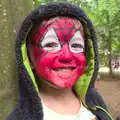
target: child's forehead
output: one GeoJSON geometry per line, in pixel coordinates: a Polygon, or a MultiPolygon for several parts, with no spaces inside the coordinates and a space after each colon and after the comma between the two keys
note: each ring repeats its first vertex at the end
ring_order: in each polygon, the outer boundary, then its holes
{"type": "Polygon", "coordinates": [[[76,30],[80,28],[81,26],[81,30],[82,28],[83,30],[82,25],[79,20],[75,19],[77,18],[62,17],[54,17],[56,18],[52,18],[48,20],[44,20],[41,25],[41,27],[43,27],[47,29],[48,28],[53,27],[57,29],[68,28],[70,28],[74,26],[74,30],[75,28],[76,30]]]}
{"type": "Polygon", "coordinates": [[[69,41],[70,38],[78,31],[80,31],[81,34],[84,38],[83,31],[83,27],[81,23],[76,18],[60,17],[54,17],[56,18],[52,18],[48,20],[45,20],[35,28],[34,29],[32,33],[32,40],[35,40],[36,38],[36,34],[38,38],[36,39],[42,40],[42,39],[47,32],[51,29],[54,29],[61,43],[62,42],[69,41]]]}

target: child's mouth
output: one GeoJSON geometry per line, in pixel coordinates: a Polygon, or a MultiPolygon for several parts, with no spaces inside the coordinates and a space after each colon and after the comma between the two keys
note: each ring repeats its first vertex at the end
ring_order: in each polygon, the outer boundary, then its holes
{"type": "Polygon", "coordinates": [[[56,71],[61,72],[68,72],[74,70],[76,68],[70,67],[66,68],[61,68],[55,69],[56,71]]]}

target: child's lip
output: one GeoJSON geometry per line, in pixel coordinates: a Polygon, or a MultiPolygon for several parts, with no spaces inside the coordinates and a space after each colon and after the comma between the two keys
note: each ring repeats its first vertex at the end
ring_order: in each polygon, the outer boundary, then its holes
{"type": "Polygon", "coordinates": [[[71,71],[77,68],[75,67],[71,66],[73,67],[59,67],[52,70],[56,71],[60,72],[58,71],[63,72],[71,71]]]}

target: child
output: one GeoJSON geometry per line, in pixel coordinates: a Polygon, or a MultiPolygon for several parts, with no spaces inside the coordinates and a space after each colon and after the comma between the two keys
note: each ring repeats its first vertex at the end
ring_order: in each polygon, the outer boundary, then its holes
{"type": "Polygon", "coordinates": [[[19,85],[20,89],[19,102],[16,108],[12,113],[6,120],[112,120],[111,116],[108,112],[106,106],[103,101],[101,97],[94,87],[95,80],[98,72],[98,49],[96,37],[92,24],[82,9],[75,5],[67,2],[54,2],[43,5],[41,5],[30,13],[24,21],[19,32],[16,43],[16,54],[17,62],[19,69],[19,76],[20,74],[19,85]]]}

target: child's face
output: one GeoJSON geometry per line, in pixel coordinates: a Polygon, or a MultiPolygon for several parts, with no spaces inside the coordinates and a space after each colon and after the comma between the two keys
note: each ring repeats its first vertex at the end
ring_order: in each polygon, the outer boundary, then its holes
{"type": "Polygon", "coordinates": [[[83,28],[80,22],[75,19],[71,18],[53,18],[53,19],[46,21],[44,21],[42,25],[38,26],[34,29],[32,33],[31,50],[30,55],[32,59],[33,64],[38,75],[45,80],[50,83],[60,88],[65,88],[70,87],[74,85],[77,79],[83,74],[85,68],[85,64],[84,45],[83,28]]]}

